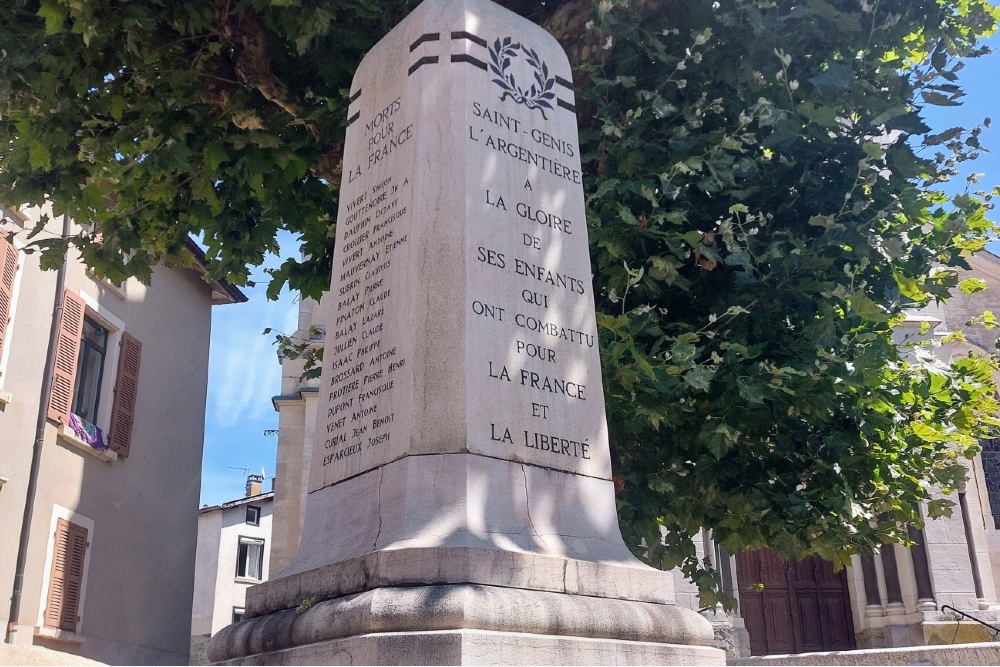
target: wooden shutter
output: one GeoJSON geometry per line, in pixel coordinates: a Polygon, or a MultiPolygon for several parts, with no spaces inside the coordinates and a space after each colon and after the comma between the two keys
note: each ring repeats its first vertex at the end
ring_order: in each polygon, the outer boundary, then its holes
{"type": "Polygon", "coordinates": [[[45,625],[74,632],[77,626],[85,560],[88,532],[85,528],[60,518],[57,522],[57,526],[54,540],[48,597],[44,619],[45,625]]]}
{"type": "Polygon", "coordinates": [[[2,354],[7,326],[10,321],[14,282],[17,267],[18,253],[17,249],[5,237],[0,231],[0,354],[2,354]]]}
{"type": "Polygon", "coordinates": [[[128,457],[135,410],[141,354],[141,343],[127,332],[123,332],[122,336],[108,444],[111,449],[123,457],[128,457]]]}
{"type": "Polygon", "coordinates": [[[86,307],[81,298],[67,289],[64,294],[63,306],[56,348],[56,357],[47,418],[62,423],[67,423],[72,406],[80,346],[86,307]]]}

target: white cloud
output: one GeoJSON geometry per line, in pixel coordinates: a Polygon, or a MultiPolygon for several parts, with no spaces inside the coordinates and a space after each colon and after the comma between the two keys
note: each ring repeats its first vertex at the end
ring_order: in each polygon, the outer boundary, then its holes
{"type": "MultiPolygon", "coordinates": [[[[281,369],[277,360],[273,334],[263,335],[264,328],[293,333],[297,327],[298,302],[285,291],[277,302],[266,300],[267,275],[258,270],[258,286],[243,289],[249,299],[247,303],[217,306],[213,311],[202,484],[202,503],[215,504],[242,496],[245,481],[241,468],[248,465],[253,473],[265,465],[268,475],[273,475],[276,438],[263,436],[263,430],[276,428],[277,416],[270,399],[281,392],[281,369]]],[[[279,234],[283,257],[295,253],[297,246],[290,234],[279,234]]],[[[265,265],[273,268],[280,264],[281,258],[270,257],[265,265]]]]}
{"type": "MultiPolygon", "coordinates": [[[[249,420],[266,419],[274,414],[270,399],[280,392],[280,367],[277,360],[273,334],[263,335],[265,328],[290,333],[294,332],[297,325],[298,304],[286,290],[278,301],[267,301],[266,294],[266,274],[255,287],[243,288],[249,299],[246,303],[215,307],[213,315],[208,394],[208,419],[216,426],[229,426],[249,420]]],[[[280,258],[269,257],[266,266],[275,266],[281,262],[280,258]]],[[[294,247],[293,243],[283,242],[282,245],[290,249],[294,247]]]]}
{"type": "Polygon", "coordinates": [[[280,392],[280,370],[272,343],[273,335],[262,335],[266,327],[280,329],[287,320],[287,313],[290,305],[294,311],[294,304],[275,302],[255,302],[253,298],[248,303],[222,307],[233,310],[217,313],[212,325],[219,330],[213,337],[210,359],[209,390],[209,416],[219,426],[229,426],[247,419],[258,419],[271,412],[270,397],[280,392]]]}

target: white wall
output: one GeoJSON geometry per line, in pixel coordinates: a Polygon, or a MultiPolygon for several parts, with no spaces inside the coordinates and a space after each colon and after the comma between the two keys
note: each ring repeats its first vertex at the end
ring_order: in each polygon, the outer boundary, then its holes
{"type": "Polygon", "coordinates": [[[246,590],[258,582],[236,577],[239,537],[248,537],[265,540],[261,582],[268,579],[270,571],[270,555],[272,527],[273,495],[268,493],[244,499],[233,504],[226,504],[199,512],[198,554],[197,559],[195,600],[192,610],[192,635],[214,634],[231,623],[234,607],[244,607],[246,590]],[[254,526],[246,523],[247,505],[261,508],[260,525],[254,526]]]}

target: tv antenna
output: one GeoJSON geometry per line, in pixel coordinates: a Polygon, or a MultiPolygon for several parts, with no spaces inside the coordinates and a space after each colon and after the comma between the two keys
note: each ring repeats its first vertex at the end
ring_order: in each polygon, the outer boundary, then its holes
{"type": "Polygon", "coordinates": [[[249,465],[245,463],[242,467],[229,466],[228,469],[232,469],[241,471],[244,478],[250,474],[250,470],[249,465]]]}

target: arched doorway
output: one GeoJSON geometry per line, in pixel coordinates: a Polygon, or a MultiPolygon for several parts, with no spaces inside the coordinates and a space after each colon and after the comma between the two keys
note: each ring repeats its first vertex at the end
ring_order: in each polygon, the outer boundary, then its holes
{"type": "Polygon", "coordinates": [[[772,549],[757,550],[736,554],[737,574],[740,596],[740,610],[749,634],[752,655],[764,655],[852,649],[856,648],[846,575],[844,571],[835,573],[831,562],[815,557],[803,560],[782,561],[772,549]]]}

